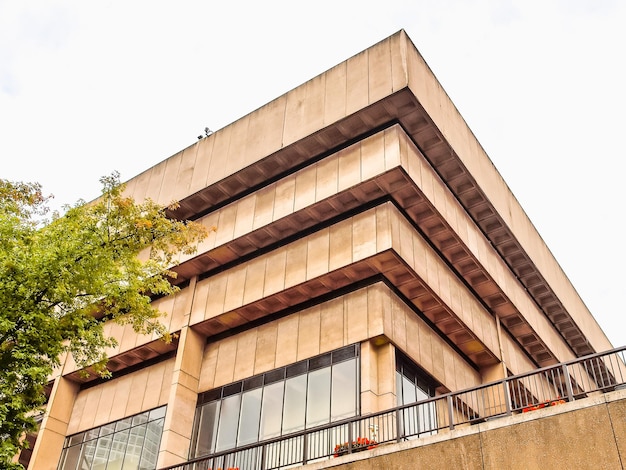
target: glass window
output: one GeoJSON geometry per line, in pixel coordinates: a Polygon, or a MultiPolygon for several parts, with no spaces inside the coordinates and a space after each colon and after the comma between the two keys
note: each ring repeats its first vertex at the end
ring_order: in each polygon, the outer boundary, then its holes
{"type": "Polygon", "coordinates": [[[259,427],[261,409],[262,389],[258,387],[257,389],[244,392],[242,395],[241,410],[237,443],[239,446],[249,444],[258,441],[259,427]]]}
{"type": "Polygon", "coordinates": [[[301,375],[299,376],[290,378],[285,381],[285,393],[283,411],[283,422],[282,427],[283,433],[288,433],[304,429],[305,420],[306,392],[307,375],[301,375]]]}
{"type": "MultiPolygon", "coordinates": [[[[422,370],[397,350],[396,373],[397,404],[402,405],[416,403],[434,396],[435,383],[422,370]]],[[[400,426],[401,432],[406,438],[419,437],[434,434],[437,428],[435,405],[432,401],[405,408],[402,412],[400,426]]]]}
{"type": "MultiPolygon", "coordinates": [[[[144,444],[141,456],[140,467],[141,470],[148,470],[156,468],[161,436],[165,418],[160,417],[154,420],[152,415],[150,415],[151,420],[147,424],[144,444]]],[[[163,408],[163,415],[165,410],[163,408]]]]}
{"type": "Polygon", "coordinates": [[[195,427],[197,434],[196,440],[197,446],[196,451],[196,455],[204,455],[213,452],[215,448],[216,433],[218,420],[216,419],[219,414],[220,401],[214,401],[206,404],[201,407],[196,414],[196,422],[195,427]]]}
{"type": "Polygon", "coordinates": [[[94,458],[93,465],[94,469],[106,468],[107,463],[112,442],[112,435],[109,433],[97,440],[97,445],[94,458]]]}
{"type": "Polygon", "coordinates": [[[82,452],[80,457],[79,468],[81,470],[90,470],[92,464],[96,446],[97,440],[89,440],[84,443],[82,447],[82,452]]]}
{"type": "Polygon", "coordinates": [[[111,468],[122,468],[130,431],[128,428],[124,430],[114,434],[111,450],[109,456],[109,464],[111,468]]]}
{"type": "Polygon", "coordinates": [[[139,468],[139,464],[144,443],[145,438],[146,426],[139,425],[130,428],[130,433],[124,461],[124,466],[130,466],[133,468],[139,468]]]}
{"type": "Polygon", "coordinates": [[[81,449],[81,445],[68,448],[64,453],[61,463],[60,468],[63,469],[67,468],[68,469],[76,469],[80,457],[81,449]]]}
{"type": "Polygon", "coordinates": [[[353,361],[345,361],[334,365],[332,369],[331,413],[331,421],[339,420],[357,415],[357,401],[356,399],[358,391],[357,383],[357,369],[354,365],[353,361]]]}
{"type": "MultiPolygon", "coordinates": [[[[195,442],[192,448],[191,457],[197,457],[283,435],[348,417],[358,414],[358,344],[347,347],[234,383],[215,390],[205,392],[200,395],[195,421],[195,442]],[[217,435],[217,446],[212,443],[217,435]]],[[[278,455],[285,457],[281,450],[278,455]]]]}
{"type": "Polygon", "coordinates": [[[309,374],[308,381],[306,415],[306,427],[312,427],[330,422],[331,391],[331,367],[325,367],[325,368],[313,371],[309,374]]]}
{"type": "Polygon", "coordinates": [[[262,440],[267,439],[281,435],[281,431],[282,411],[284,391],[284,380],[265,386],[263,394],[261,416],[259,439],[262,440]]]}
{"type": "Polygon", "coordinates": [[[216,449],[218,451],[235,447],[239,420],[239,415],[241,396],[239,393],[225,398],[222,402],[219,418],[219,424],[216,449]]]}
{"type": "Polygon", "coordinates": [[[160,408],[115,422],[69,437],[66,441],[59,465],[59,470],[100,470],[120,468],[134,468],[144,470],[152,470],[156,468],[156,464],[164,422],[165,406],[160,408]]]}

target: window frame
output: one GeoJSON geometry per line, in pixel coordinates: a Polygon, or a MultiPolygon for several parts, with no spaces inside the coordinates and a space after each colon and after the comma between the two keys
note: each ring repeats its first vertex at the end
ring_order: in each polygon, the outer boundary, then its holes
{"type": "MultiPolygon", "coordinates": [[[[227,450],[216,446],[221,426],[219,413],[215,413],[214,423],[201,423],[204,407],[212,403],[217,403],[214,408],[220,409],[225,398],[238,394],[242,397],[247,392],[260,388],[264,389],[271,387],[283,390],[280,402],[280,430],[273,429],[272,434],[262,438],[265,393],[261,393],[259,409],[259,417],[254,419],[258,424],[256,442],[277,437],[346,418],[347,411],[339,412],[340,418],[333,419],[333,394],[333,379],[340,383],[341,377],[334,379],[334,370],[341,370],[338,366],[349,361],[354,361],[353,372],[354,392],[352,417],[361,415],[360,402],[360,358],[361,354],[359,342],[326,353],[229,384],[199,394],[193,426],[192,442],[190,447],[189,458],[196,458],[227,450]],[[319,416],[315,423],[307,423],[312,397],[309,396],[309,390],[311,375],[320,375],[322,370],[328,368],[329,383],[328,396],[323,398],[328,401],[328,416],[326,421],[321,424],[319,416]],[[299,399],[298,407],[302,407],[302,424],[285,430],[285,404],[289,384],[303,386],[304,393],[299,399]],[[211,443],[200,442],[202,432],[200,428],[201,424],[211,427],[213,434],[211,443]],[[200,449],[205,452],[207,448],[209,453],[199,453],[200,449]],[[275,385],[282,382],[282,387],[275,385]]],[[[238,423],[241,424],[241,399],[238,423]]],[[[239,444],[236,439],[235,446],[229,448],[237,448],[239,444]]],[[[244,445],[254,443],[247,441],[244,445]]],[[[239,435],[239,428],[235,434],[239,435]]]]}

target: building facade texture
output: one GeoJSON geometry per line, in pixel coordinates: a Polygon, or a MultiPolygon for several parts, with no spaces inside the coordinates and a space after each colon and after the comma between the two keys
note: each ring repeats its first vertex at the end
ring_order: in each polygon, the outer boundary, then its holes
{"type": "Polygon", "coordinates": [[[181,206],[172,216],[217,227],[192,256],[184,256],[177,267],[179,294],[154,300],[175,340],[170,344],[134,333],[130,326],[105,325],[120,344],[108,352],[113,378],[105,381],[82,375],[70,356],[51,378],[49,401],[30,461],[30,469],[93,469],[160,468],[193,458],[314,426],[485,383],[612,347],[513,195],[404,31],[400,31],[131,179],[125,192],[139,201],[148,197],[165,205],[177,199],[181,206]]]}

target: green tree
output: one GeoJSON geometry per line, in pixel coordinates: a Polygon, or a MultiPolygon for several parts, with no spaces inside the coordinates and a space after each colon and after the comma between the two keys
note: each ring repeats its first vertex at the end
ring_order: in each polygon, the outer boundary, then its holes
{"type": "Polygon", "coordinates": [[[101,179],[103,185],[102,196],[94,203],[86,204],[82,201],[71,207],[66,207],[63,216],[56,214],[46,221],[48,201],[38,184],[15,183],[0,179],[0,468],[12,468],[11,460],[22,447],[24,434],[35,429],[33,415],[45,402],[44,388],[54,367],[59,365],[61,355],[69,351],[81,366],[94,366],[97,373],[107,375],[105,348],[115,345],[115,339],[106,337],[102,328],[105,319],[132,325],[136,332],[161,334],[165,342],[171,339],[159,319],[162,314],[151,305],[150,295],[173,294],[178,289],[169,281],[176,275],[171,270],[179,253],[192,253],[197,243],[207,235],[206,229],[198,223],[177,221],[167,217],[164,208],[150,200],[140,203],[124,196],[118,173],[101,179]]]}

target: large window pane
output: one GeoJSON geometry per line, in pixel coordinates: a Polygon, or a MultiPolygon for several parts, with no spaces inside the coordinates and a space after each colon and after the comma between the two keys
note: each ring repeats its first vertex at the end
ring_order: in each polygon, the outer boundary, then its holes
{"type": "Polygon", "coordinates": [[[240,393],[228,397],[222,400],[218,429],[216,451],[219,451],[235,447],[236,443],[241,397],[240,393]]]}
{"type": "Polygon", "coordinates": [[[331,371],[329,366],[325,368],[313,371],[309,373],[307,395],[306,420],[306,426],[311,427],[323,424],[328,423],[330,418],[330,399],[331,371]]]}
{"type": "Polygon", "coordinates": [[[305,418],[306,392],[307,375],[301,375],[299,376],[290,378],[285,381],[285,393],[283,413],[283,434],[304,429],[305,418]]]}
{"type": "Polygon", "coordinates": [[[93,458],[95,453],[95,449],[97,444],[97,440],[91,440],[84,443],[83,445],[78,468],[81,470],[90,470],[93,462],[93,458]]]}
{"type": "Polygon", "coordinates": [[[267,439],[281,435],[282,412],[284,391],[284,382],[282,381],[268,385],[264,387],[259,438],[260,440],[267,439]]]}
{"type": "MultiPolygon", "coordinates": [[[[398,405],[406,404],[410,404],[428,399],[433,395],[434,387],[425,374],[421,373],[415,364],[411,363],[407,357],[399,356],[397,365],[396,378],[398,405]]],[[[436,433],[437,423],[436,411],[434,403],[424,403],[410,407],[403,411],[400,424],[401,432],[408,438],[416,438],[436,433]]]]}
{"type": "Polygon", "coordinates": [[[407,404],[416,402],[417,400],[416,388],[413,382],[409,381],[406,377],[402,377],[402,400],[403,398],[402,404],[407,404]]]}
{"type": "Polygon", "coordinates": [[[107,465],[110,450],[113,438],[113,434],[108,434],[98,439],[94,459],[92,466],[92,470],[105,470],[107,465]]]}
{"type": "MultiPolygon", "coordinates": [[[[358,414],[358,347],[354,345],[302,361],[202,393],[195,421],[195,443],[191,454],[196,457],[234,448],[284,435],[358,414]]],[[[265,449],[266,462],[280,460],[280,467],[298,463],[302,457],[304,440],[300,438],[283,442],[265,449]],[[288,455],[299,458],[290,463],[288,455]]],[[[322,438],[309,443],[317,447],[309,457],[319,454],[322,444],[329,447],[328,437],[325,433],[322,438]]]]}
{"type": "Polygon", "coordinates": [[[262,391],[261,387],[256,389],[242,393],[241,409],[239,429],[237,442],[239,446],[255,442],[258,440],[261,405],[262,391]]]}
{"type": "Polygon", "coordinates": [[[111,450],[109,456],[109,460],[107,470],[114,469],[121,469],[123,464],[125,454],[128,441],[128,438],[130,434],[130,429],[125,430],[120,432],[115,433],[112,444],[111,450]]]}
{"type": "MultiPolygon", "coordinates": [[[[416,408],[411,407],[404,410],[404,420],[405,432],[409,435],[415,434],[418,430],[416,408]]],[[[402,388],[403,404],[415,403],[416,399],[416,389],[414,383],[405,377],[402,377],[402,388]]]]}
{"type": "Polygon", "coordinates": [[[338,420],[357,415],[357,373],[356,360],[353,359],[333,365],[332,372],[331,414],[331,421],[338,420]]]}
{"type": "Polygon", "coordinates": [[[146,431],[146,424],[141,425],[130,428],[130,433],[127,447],[124,462],[124,467],[133,468],[139,468],[141,454],[144,443],[146,431]]]}
{"type": "Polygon", "coordinates": [[[146,428],[146,434],[140,462],[140,470],[150,470],[156,468],[157,459],[159,450],[161,436],[164,423],[164,417],[147,423],[146,428]]]}
{"type": "Polygon", "coordinates": [[[66,447],[63,452],[61,462],[58,467],[61,470],[108,470],[129,469],[152,470],[156,468],[156,464],[164,421],[165,406],[157,409],[115,422],[104,425],[70,437],[66,441],[66,447]],[[81,443],[84,437],[85,441],[81,443]]]}
{"type": "Polygon", "coordinates": [[[196,419],[197,432],[195,456],[199,456],[206,455],[214,451],[217,432],[218,419],[220,406],[221,401],[213,401],[202,406],[199,410],[197,421],[196,419]]]}
{"type": "Polygon", "coordinates": [[[77,445],[72,447],[65,449],[64,453],[62,457],[62,465],[59,467],[65,470],[76,470],[78,462],[80,457],[81,451],[81,445],[77,445]]]}

